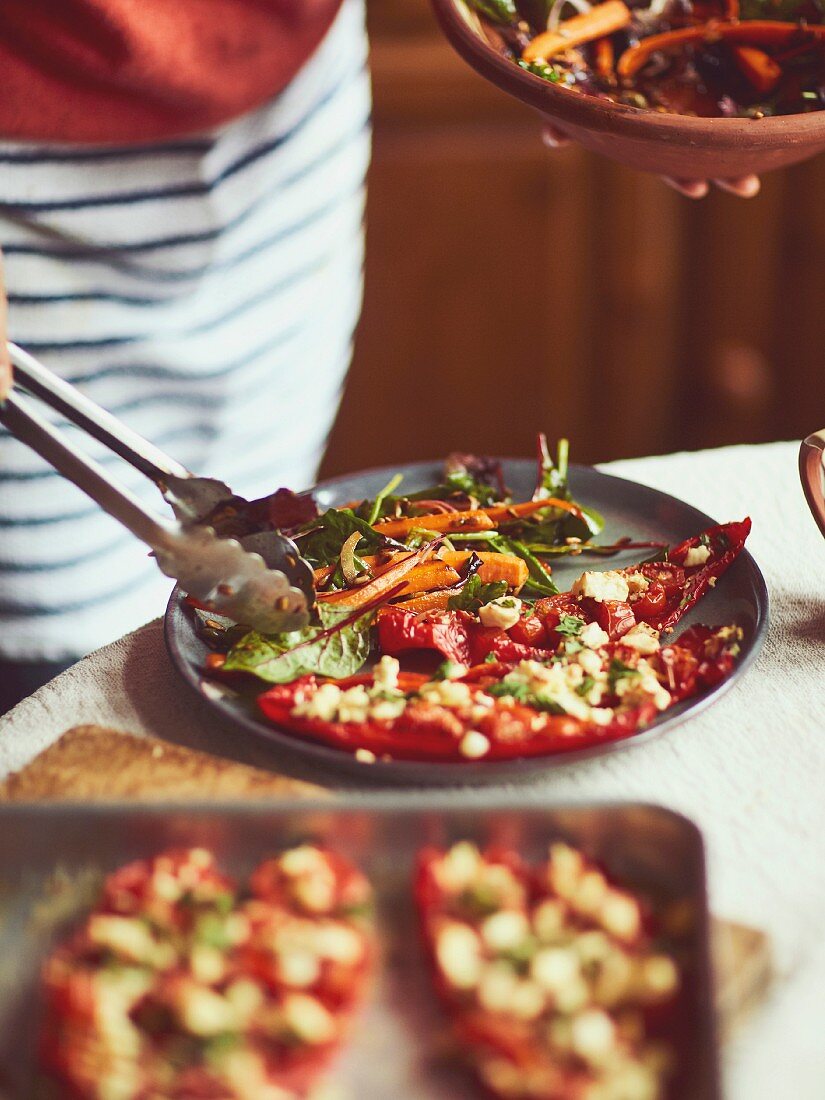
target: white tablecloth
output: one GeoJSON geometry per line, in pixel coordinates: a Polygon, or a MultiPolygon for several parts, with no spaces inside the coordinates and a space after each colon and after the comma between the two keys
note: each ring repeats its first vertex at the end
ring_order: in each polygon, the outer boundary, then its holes
{"type": "MultiPolygon", "coordinates": [[[[524,800],[600,798],[642,799],[667,805],[692,817],[702,827],[708,847],[711,901],[714,912],[767,930],[772,937],[779,972],[770,996],[737,1037],[727,1055],[727,1094],[735,1100],[823,1100],[825,1090],[825,844],[825,545],[808,513],[796,477],[796,444],[770,444],[611,463],[608,470],[671,492],[721,520],[751,514],[755,525],[749,546],[767,577],[772,603],[772,626],[761,658],[741,684],[701,716],[656,741],[603,758],[566,766],[519,791],[524,800]]],[[[258,763],[266,763],[266,750],[234,741],[178,682],[165,656],[160,623],[153,623],[89,657],[26,700],[0,723],[0,775],[19,768],[70,726],[90,722],[139,732],[146,731],[258,763]]]]}

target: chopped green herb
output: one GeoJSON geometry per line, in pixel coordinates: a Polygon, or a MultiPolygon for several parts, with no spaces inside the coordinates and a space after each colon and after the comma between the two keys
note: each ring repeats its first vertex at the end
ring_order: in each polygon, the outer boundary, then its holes
{"type": "Polygon", "coordinates": [[[455,661],[447,659],[441,664],[434,675],[433,679],[438,680],[453,680],[462,676],[466,671],[466,667],[455,661]]]}
{"type": "Polygon", "coordinates": [[[581,632],[585,625],[584,619],[576,616],[564,615],[560,620],[556,628],[556,632],[562,635],[572,637],[578,636],[581,632]]]}
{"type": "Polygon", "coordinates": [[[467,579],[460,592],[450,598],[447,605],[449,610],[462,610],[475,613],[482,606],[504,595],[507,591],[507,583],[503,581],[483,583],[476,572],[467,579]]]}
{"type": "Polygon", "coordinates": [[[608,681],[610,690],[615,692],[618,682],[623,678],[639,676],[640,674],[638,670],[626,664],[619,659],[614,657],[611,661],[608,672],[608,681]]]}
{"type": "Polygon", "coordinates": [[[518,64],[522,69],[535,75],[546,81],[553,83],[561,82],[563,78],[561,73],[554,67],[543,61],[532,61],[519,60],[518,64]]]}
{"type": "Polygon", "coordinates": [[[496,697],[503,697],[508,696],[522,702],[528,702],[533,698],[533,694],[530,690],[528,685],[522,681],[506,677],[498,683],[492,685],[486,689],[487,693],[496,697]]]}
{"type": "Polygon", "coordinates": [[[581,684],[576,689],[577,694],[583,698],[586,698],[594,688],[596,682],[593,676],[586,675],[581,684]]]}

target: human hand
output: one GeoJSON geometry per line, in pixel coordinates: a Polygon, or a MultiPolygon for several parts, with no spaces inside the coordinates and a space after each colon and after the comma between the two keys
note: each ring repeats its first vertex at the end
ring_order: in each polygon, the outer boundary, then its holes
{"type": "MultiPolygon", "coordinates": [[[[666,184],[690,199],[702,199],[708,194],[711,184],[722,190],[741,198],[752,198],[760,192],[760,179],[754,175],[746,175],[740,177],[710,180],[700,179],[695,180],[677,179],[665,176],[660,177],[666,184]]],[[[571,144],[571,139],[556,127],[546,124],[543,130],[543,141],[548,148],[557,149],[571,144]]]]}
{"type": "Polygon", "coordinates": [[[2,252],[0,252],[0,401],[4,400],[10,391],[12,383],[12,370],[7,341],[7,303],[3,267],[2,252]]]}

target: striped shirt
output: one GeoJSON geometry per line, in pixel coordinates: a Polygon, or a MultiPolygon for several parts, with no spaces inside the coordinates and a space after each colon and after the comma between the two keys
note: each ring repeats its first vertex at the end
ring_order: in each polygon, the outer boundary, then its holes
{"type": "MultiPolygon", "coordinates": [[[[315,55],[277,100],[211,133],[152,146],[109,147],[0,143],[0,238],[6,254],[10,337],[198,474],[219,476],[245,497],[262,495],[283,484],[301,489],[313,480],[340,397],[361,298],[363,190],[369,151],[369,90],[361,0],[348,0],[315,55]]],[[[4,433],[0,435],[0,654],[10,658],[56,660],[82,655],[159,614],[171,588],[138,542],[26,448],[4,433]]],[[[69,427],[68,433],[148,502],[164,510],[156,489],[130,468],[69,427]]]]}

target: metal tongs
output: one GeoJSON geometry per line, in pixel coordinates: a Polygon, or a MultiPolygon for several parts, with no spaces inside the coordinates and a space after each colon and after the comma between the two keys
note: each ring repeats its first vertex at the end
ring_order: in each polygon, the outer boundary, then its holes
{"type": "Polygon", "coordinates": [[[278,532],[264,532],[242,540],[220,537],[207,520],[220,504],[240,501],[226,484],[211,478],[197,477],[14,344],[8,344],[15,373],[15,388],[0,407],[0,423],[152,549],[162,573],[177,580],[185,592],[205,607],[221,615],[265,633],[292,631],[307,625],[314,596],[312,572],[293,542],[278,532]],[[97,462],[75,447],[60,430],[49,424],[20,393],[20,389],[37,398],[110,449],[155,483],[175,513],[175,520],[153,512],[97,462]]]}

